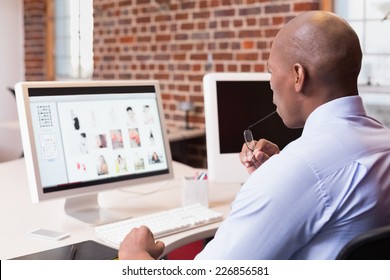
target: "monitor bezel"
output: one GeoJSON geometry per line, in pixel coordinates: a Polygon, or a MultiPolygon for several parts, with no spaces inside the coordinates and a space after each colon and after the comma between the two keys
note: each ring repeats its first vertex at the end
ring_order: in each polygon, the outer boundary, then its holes
{"type": "Polygon", "coordinates": [[[128,187],[133,185],[146,184],[161,181],[169,180],[174,177],[170,147],[166,127],[164,113],[158,80],[116,80],[102,81],[93,80],[91,81],[41,81],[21,82],[17,83],[15,87],[20,129],[21,133],[26,167],[28,180],[32,202],[36,203],[52,199],[67,198],[90,194],[95,194],[104,191],[128,187]],[[148,177],[135,178],[128,180],[122,180],[84,187],[74,188],[52,192],[44,192],[40,177],[39,166],[36,145],[36,140],[34,135],[29,98],[29,90],[35,88],[56,88],[89,87],[122,87],[125,86],[153,86],[156,93],[157,108],[160,119],[166,156],[167,166],[166,172],[148,177]]]}
{"type": "Polygon", "coordinates": [[[215,183],[244,183],[249,176],[247,171],[240,161],[239,157],[239,153],[220,153],[220,144],[219,133],[217,91],[217,81],[264,81],[269,82],[271,77],[270,73],[248,73],[242,72],[238,73],[234,72],[218,72],[216,73],[209,73],[204,76],[203,81],[204,104],[205,112],[206,138],[208,176],[209,180],[215,183]]]}

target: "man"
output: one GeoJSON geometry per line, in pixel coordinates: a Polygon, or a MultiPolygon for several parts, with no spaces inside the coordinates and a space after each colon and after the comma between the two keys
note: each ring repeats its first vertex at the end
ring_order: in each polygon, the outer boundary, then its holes
{"type": "MultiPolygon", "coordinates": [[[[251,175],[237,195],[229,215],[221,225],[214,238],[197,257],[197,259],[334,259],[345,244],[357,235],[375,227],[390,224],[390,177],[387,170],[390,165],[390,132],[379,123],[366,115],[361,99],[358,95],[357,78],[360,71],[362,55],[357,35],[345,21],[332,13],[321,11],[313,11],[304,13],[290,21],[277,35],[272,46],[268,63],[274,100],[278,113],[289,128],[305,127],[301,137],[287,146],[281,151],[273,144],[263,139],[258,142],[252,157],[247,157],[242,160],[251,175]]],[[[120,258],[157,258],[162,252],[165,245],[161,242],[155,242],[151,233],[145,226],[131,232],[122,243],[119,254],[120,258]]],[[[247,149],[244,144],[241,154],[246,155],[247,149]]]]}

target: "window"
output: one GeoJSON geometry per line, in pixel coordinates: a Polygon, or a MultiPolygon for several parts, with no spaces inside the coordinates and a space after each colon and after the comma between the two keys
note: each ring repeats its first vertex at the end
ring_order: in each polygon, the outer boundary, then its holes
{"type": "Polygon", "coordinates": [[[382,86],[390,86],[390,2],[387,0],[334,0],[334,11],[348,21],[357,33],[361,42],[363,53],[363,57],[362,70],[359,77],[359,84],[363,85],[382,86]]]}
{"type": "Polygon", "coordinates": [[[74,79],[88,79],[92,77],[93,69],[93,5],[92,0],[54,0],[54,7],[55,51],[54,55],[55,65],[55,80],[74,79]]]}

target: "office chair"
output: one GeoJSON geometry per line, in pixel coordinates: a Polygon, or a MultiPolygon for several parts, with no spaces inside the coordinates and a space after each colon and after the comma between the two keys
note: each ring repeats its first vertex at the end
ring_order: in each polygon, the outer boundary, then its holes
{"type": "MultiPolygon", "coordinates": [[[[17,121],[0,120],[0,162],[3,162],[16,159],[17,158],[21,158],[24,156],[23,151],[20,132],[19,125],[17,121]]],[[[12,87],[7,87],[7,90],[11,93],[14,98],[15,96],[15,91],[12,87]]],[[[15,102],[12,99],[11,102],[15,102]]]]}
{"type": "Polygon", "coordinates": [[[344,247],[339,253],[336,259],[341,260],[390,260],[390,225],[378,228],[366,232],[356,237],[349,242],[344,247]]]}
{"type": "Polygon", "coordinates": [[[15,90],[13,88],[9,87],[6,88],[11,92],[11,93],[15,98],[15,90]]]}

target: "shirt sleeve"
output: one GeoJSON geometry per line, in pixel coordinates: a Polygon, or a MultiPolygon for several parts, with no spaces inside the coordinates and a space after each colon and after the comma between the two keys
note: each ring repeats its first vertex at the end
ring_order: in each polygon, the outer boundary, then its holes
{"type": "Polygon", "coordinates": [[[314,170],[303,161],[294,156],[278,154],[274,156],[253,173],[242,187],[232,205],[231,213],[221,225],[213,239],[195,259],[288,259],[311,239],[316,232],[329,220],[329,214],[327,210],[329,203],[328,195],[321,185],[321,181],[314,170]]]}

